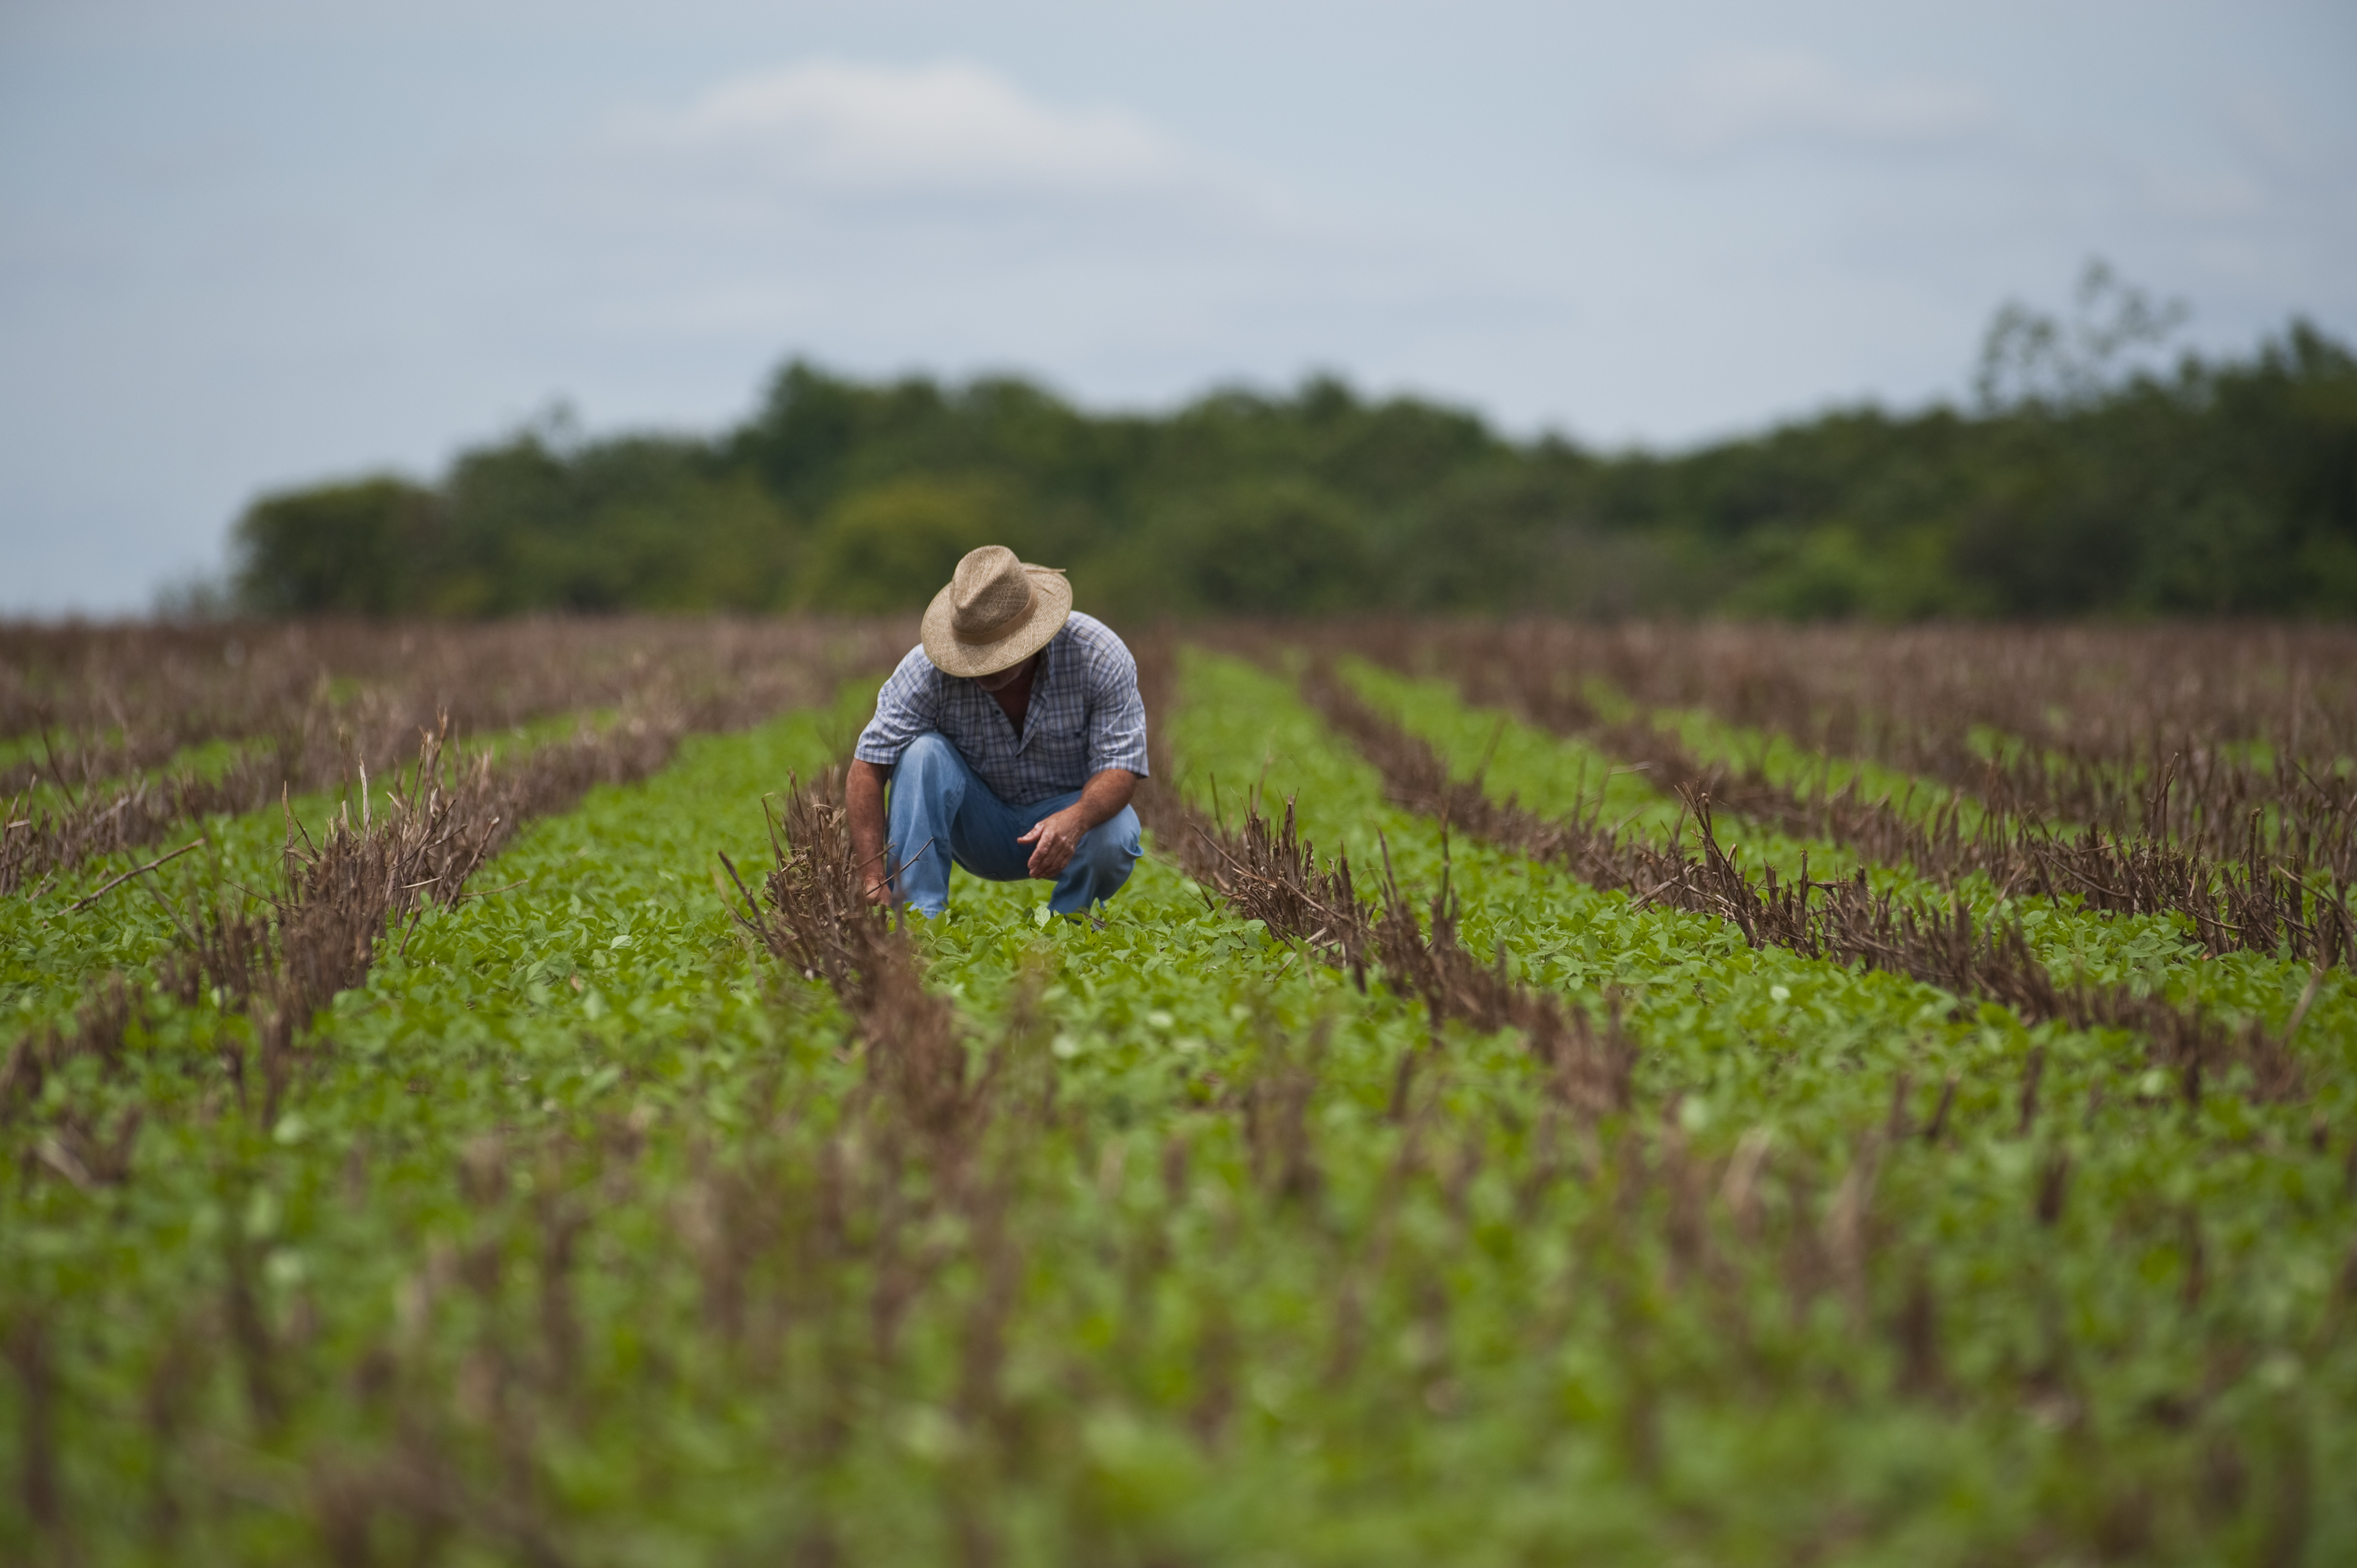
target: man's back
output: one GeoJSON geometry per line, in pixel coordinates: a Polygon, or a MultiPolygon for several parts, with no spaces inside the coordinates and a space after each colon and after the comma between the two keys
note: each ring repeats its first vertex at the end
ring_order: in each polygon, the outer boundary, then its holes
{"type": "Polygon", "coordinates": [[[921,641],[887,681],[845,779],[845,803],[853,846],[875,902],[899,901],[930,916],[946,913],[952,865],[992,881],[1051,880],[1050,910],[1076,916],[1109,899],[1125,883],[1141,852],[1140,826],[1129,798],[1146,769],[1146,719],[1133,657],[1110,628],[1072,608],[1071,585],[1060,570],[1022,562],[1003,545],[969,551],[921,618],[921,641]]]}
{"type": "Polygon", "coordinates": [[[921,646],[909,651],[879,693],[876,715],[863,732],[856,754],[858,759],[889,768],[917,735],[936,732],[954,746],[994,793],[1011,805],[1025,805],[1080,788],[1105,768],[1120,768],[1142,778],[1147,774],[1146,717],[1137,688],[1135,659],[1115,633],[1092,618],[1074,611],[1040,654],[1020,733],[994,696],[973,680],[946,674],[931,662],[921,646]]]}

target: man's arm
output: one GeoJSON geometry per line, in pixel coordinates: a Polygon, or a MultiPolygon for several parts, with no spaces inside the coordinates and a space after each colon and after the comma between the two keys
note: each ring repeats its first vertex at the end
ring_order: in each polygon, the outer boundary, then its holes
{"type": "Polygon", "coordinates": [[[1035,845],[1028,865],[1030,876],[1049,880],[1061,875],[1086,833],[1118,814],[1130,802],[1137,777],[1128,770],[1112,767],[1093,774],[1085,785],[1079,801],[1043,819],[1016,842],[1035,845]]]}
{"type": "Polygon", "coordinates": [[[920,646],[910,650],[879,690],[874,714],[862,732],[845,781],[847,822],[854,854],[868,898],[875,903],[889,902],[888,875],[894,868],[885,863],[888,826],[885,809],[885,788],[904,748],[918,734],[937,729],[941,677],[920,646]]]}
{"type": "Polygon", "coordinates": [[[853,854],[870,903],[888,904],[892,897],[888,875],[893,868],[886,864],[887,839],[886,787],[892,769],[874,763],[855,759],[850,765],[845,782],[847,818],[853,854]]]}

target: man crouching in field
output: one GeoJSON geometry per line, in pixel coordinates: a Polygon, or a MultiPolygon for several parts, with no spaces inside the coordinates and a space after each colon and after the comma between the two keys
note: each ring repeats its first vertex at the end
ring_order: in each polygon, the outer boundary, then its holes
{"type": "Polygon", "coordinates": [[[1004,546],[985,546],[967,553],[923,616],[920,645],[905,657],[879,693],[875,715],[859,737],[846,786],[853,850],[868,871],[870,901],[885,904],[897,896],[930,916],[945,910],[952,862],[991,880],[1055,879],[1050,909],[1074,915],[1113,896],[1125,882],[1140,852],[1139,820],[1128,804],[1137,779],[1147,774],[1146,718],[1134,659],[1118,637],[1095,618],[1071,611],[1071,590],[1060,571],[1023,564],[1004,546]]]}

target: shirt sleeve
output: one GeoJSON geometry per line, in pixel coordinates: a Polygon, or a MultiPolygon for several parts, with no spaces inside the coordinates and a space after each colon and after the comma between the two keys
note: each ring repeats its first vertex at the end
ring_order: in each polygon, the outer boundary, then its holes
{"type": "Polygon", "coordinates": [[[854,753],[856,759],[884,767],[895,766],[903,750],[917,736],[937,729],[941,689],[936,671],[920,646],[906,656],[879,691],[875,714],[861,734],[854,753]]]}
{"type": "Polygon", "coordinates": [[[1122,768],[1142,779],[1148,776],[1146,718],[1137,681],[1135,661],[1124,644],[1108,633],[1108,645],[1090,665],[1088,771],[1092,775],[1109,768],[1122,768]]]}

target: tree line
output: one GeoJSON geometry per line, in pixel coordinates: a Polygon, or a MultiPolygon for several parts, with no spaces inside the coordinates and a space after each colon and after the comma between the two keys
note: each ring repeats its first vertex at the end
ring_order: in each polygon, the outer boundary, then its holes
{"type": "Polygon", "coordinates": [[[1124,618],[1364,611],[1915,618],[2357,614],[2357,357],[2298,320],[2244,354],[2121,368],[2172,320],[2093,268],[2071,322],[2009,306],[1990,328],[1975,403],[1905,413],[1855,406],[1679,453],[1598,452],[1556,435],[1512,440],[1470,412],[1414,398],[1370,399],[1322,375],[1282,395],[1222,389],[1163,415],[1090,413],[1019,377],[859,381],[798,360],[780,370],[751,418],[711,437],[632,435],[590,440],[554,419],[463,452],[434,484],[384,475],[260,497],[234,525],[231,595],[242,612],[488,617],[535,611],[892,611],[923,603],[966,549],[993,541],[1072,573],[1085,607],[1124,618]]]}

